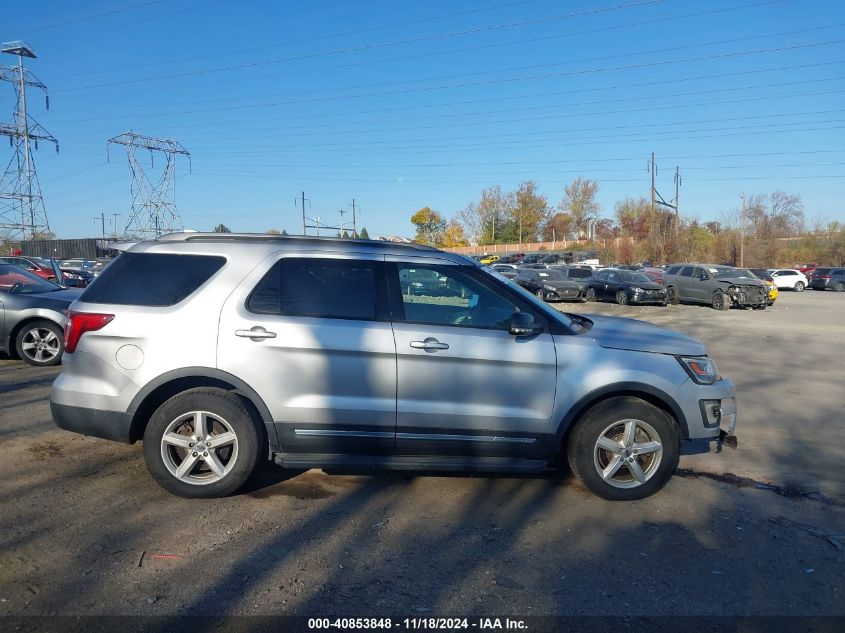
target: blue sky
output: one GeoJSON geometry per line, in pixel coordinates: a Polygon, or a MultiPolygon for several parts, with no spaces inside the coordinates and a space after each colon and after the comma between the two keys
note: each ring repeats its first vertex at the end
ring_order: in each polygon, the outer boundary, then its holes
{"type": "MultiPolygon", "coordinates": [[[[673,173],[677,164],[682,172],[681,212],[708,221],[737,208],[740,196],[783,190],[801,195],[809,218],[845,220],[845,2],[782,0],[615,0],[462,2],[393,0],[274,2],[267,0],[126,0],[111,2],[49,0],[6,5],[0,40],[25,39],[39,56],[27,66],[50,88],[51,110],[46,113],[41,97],[31,98],[30,113],[62,142],[59,155],[42,144],[36,157],[51,229],[61,237],[97,236],[96,215],[117,213],[121,229],[131,203],[126,155],[114,147],[106,163],[106,139],[127,130],[179,140],[192,153],[192,173],[184,160],[177,165],[176,201],[186,227],[208,230],[220,221],[236,231],[264,231],[270,227],[301,233],[301,215],[293,201],[304,189],[312,214],[333,225],[354,197],[360,207],[359,222],[373,234],[414,234],[408,217],[424,205],[451,216],[493,183],[510,190],[530,177],[556,205],[566,184],[579,175],[598,180],[603,214],[611,217],[616,200],[648,195],[647,161],[652,150],[658,159],[657,189],[668,199],[674,195],[673,173]]],[[[10,120],[15,101],[10,85],[0,85],[0,111],[10,120]]]]}

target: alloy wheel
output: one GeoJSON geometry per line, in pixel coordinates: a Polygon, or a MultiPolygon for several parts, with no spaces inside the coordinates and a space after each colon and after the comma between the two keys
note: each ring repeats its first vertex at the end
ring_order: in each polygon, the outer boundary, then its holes
{"type": "Polygon", "coordinates": [[[21,352],[29,359],[39,364],[45,364],[55,359],[61,351],[61,342],[59,338],[52,330],[42,327],[34,327],[25,333],[21,341],[21,352]]]}
{"type": "Polygon", "coordinates": [[[172,475],[183,482],[195,485],[206,485],[220,481],[233,469],[238,457],[238,439],[230,424],[220,416],[207,411],[192,411],[175,418],[167,427],[161,438],[161,453],[165,466],[172,475]]]}
{"type": "Polygon", "coordinates": [[[594,466],[603,480],[612,486],[625,489],[634,488],[644,484],[652,478],[660,466],[663,453],[663,446],[656,430],[651,425],[641,420],[627,419],[615,422],[606,427],[596,441],[594,449],[594,466]]]}

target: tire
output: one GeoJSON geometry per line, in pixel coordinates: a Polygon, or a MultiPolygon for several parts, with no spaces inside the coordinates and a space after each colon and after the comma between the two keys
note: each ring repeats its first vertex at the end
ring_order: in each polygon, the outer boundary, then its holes
{"type": "Polygon", "coordinates": [[[535,296],[539,299],[545,301],[545,294],[542,289],[538,289],[535,293],[535,296]]]}
{"type": "Polygon", "coordinates": [[[796,292],[803,292],[805,289],[805,285],[803,282],[799,281],[795,283],[794,290],[796,292]]]}
{"type": "Polygon", "coordinates": [[[64,336],[62,328],[53,321],[39,319],[27,323],[17,334],[15,338],[15,350],[19,358],[28,364],[41,367],[52,366],[60,364],[64,348],[64,336]]]}
{"type": "Polygon", "coordinates": [[[636,397],[625,396],[610,398],[592,407],[577,423],[569,437],[566,449],[568,462],[574,474],[597,496],[613,501],[630,501],[645,498],[660,490],[669,480],[679,461],[681,433],[677,424],[666,412],[636,397]],[[629,435],[631,427],[635,431],[629,435]]]}
{"type": "Polygon", "coordinates": [[[145,429],[143,446],[145,462],[152,476],[161,487],[172,494],[187,498],[213,498],[231,495],[240,489],[254,471],[266,442],[263,428],[244,405],[239,396],[225,390],[213,388],[194,388],[173,396],[156,410],[145,429]],[[196,433],[196,414],[201,412],[206,426],[202,436],[196,433]],[[223,444],[206,446],[205,442],[223,434],[223,444]],[[186,467],[186,472],[180,476],[179,470],[186,467]],[[172,441],[165,441],[165,433],[172,441]]]}
{"type": "Polygon", "coordinates": [[[617,304],[623,306],[628,304],[628,299],[627,294],[625,290],[618,290],[615,296],[617,304]]]}
{"type": "Polygon", "coordinates": [[[724,292],[720,290],[716,290],[713,295],[711,304],[714,310],[724,311],[730,309],[731,302],[726,296],[724,292]]]}
{"type": "Polygon", "coordinates": [[[586,292],[585,299],[586,302],[595,302],[597,299],[594,288],[588,288],[586,292]]]}
{"type": "Polygon", "coordinates": [[[674,305],[680,305],[680,298],[678,292],[676,288],[671,285],[667,290],[667,300],[669,304],[674,305]]]}
{"type": "Polygon", "coordinates": [[[841,292],[845,291],[845,282],[836,282],[833,287],[834,291],[837,292],[841,292]]]}

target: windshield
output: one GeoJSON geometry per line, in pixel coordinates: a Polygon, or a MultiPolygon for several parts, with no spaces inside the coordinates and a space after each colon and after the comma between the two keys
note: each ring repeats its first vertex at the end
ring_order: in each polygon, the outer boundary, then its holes
{"type": "Polygon", "coordinates": [[[622,280],[635,283],[648,283],[653,281],[653,279],[643,273],[637,272],[622,272],[621,274],[622,280]]]}
{"type": "Polygon", "coordinates": [[[730,267],[713,267],[708,269],[708,270],[712,276],[718,279],[746,278],[755,279],[757,278],[749,271],[744,269],[738,269],[730,267]]]}
{"type": "Polygon", "coordinates": [[[32,294],[50,292],[63,289],[61,286],[45,280],[38,276],[30,272],[9,264],[0,264],[0,291],[12,294],[32,294]]]}

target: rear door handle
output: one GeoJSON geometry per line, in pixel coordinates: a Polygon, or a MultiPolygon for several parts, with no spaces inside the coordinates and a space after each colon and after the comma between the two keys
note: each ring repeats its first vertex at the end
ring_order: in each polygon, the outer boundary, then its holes
{"type": "Polygon", "coordinates": [[[449,344],[443,343],[432,337],[429,337],[422,341],[411,341],[410,346],[415,349],[432,350],[442,350],[449,349],[449,344]]]}
{"type": "Polygon", "coordinates": [[[276,338],[276,332],[271,332],[260,326],[255,326],[249,330],[241,329],[235,331],[235,335],[241,337],[249,338],[254,341],[258,341],[263,339],[276,338]]]}

